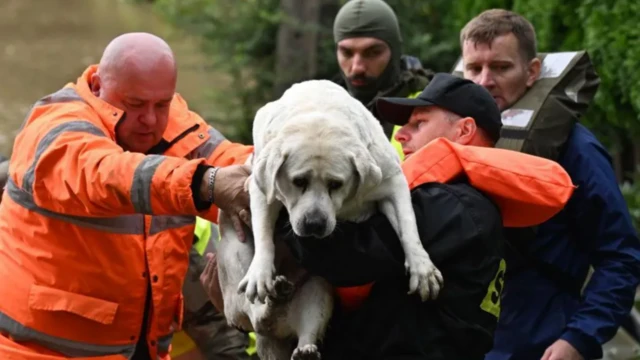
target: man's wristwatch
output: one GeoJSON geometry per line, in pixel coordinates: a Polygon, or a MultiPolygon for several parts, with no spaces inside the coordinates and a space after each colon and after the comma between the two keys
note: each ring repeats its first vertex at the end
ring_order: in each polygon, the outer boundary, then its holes
{"type": "Polygon", "coordinates": [[[217,172],[220,169],[217,167],[213,167],[209,172],[207,188],[208,190],[208,202],[212,203],[213,205],[214,201],[214,192],[215,180],[217,172]]]}

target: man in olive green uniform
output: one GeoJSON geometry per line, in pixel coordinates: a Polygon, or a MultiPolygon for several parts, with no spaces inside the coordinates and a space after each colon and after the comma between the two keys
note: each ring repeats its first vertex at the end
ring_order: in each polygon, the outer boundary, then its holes
{"type": "Polygon", "coordinates": [[[397,18],[392,8],[382,0],[349,0],[339,11],[334,22],[333,31],[341,77],[334,81],[345,87],[351,95],[362,103],[379,119],[387,136],[397,148],[402,159],[401,148],[392,137],[396,130],[393,125],[380,119],[376,111],[375,102],[380,97],[414,97],[427,86],[433,73],[424,69],[417,58],[409,56],[402,56],[402,38],[397,18]]]}

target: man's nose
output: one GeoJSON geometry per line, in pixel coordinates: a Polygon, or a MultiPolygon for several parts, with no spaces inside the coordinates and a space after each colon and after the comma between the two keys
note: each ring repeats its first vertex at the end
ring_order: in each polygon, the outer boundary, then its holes
{"type": "Polygon", "coordinates": [[[404,126],[398,130],[395,135],[395,138],[400,144],[404,144],[410,140],[410,135],[408,131],[406,130],[404,126]]]}
{"type": "Polygon", "coordinates": [[[479,79],[478,84],[486,88],[490,88],[494,86],[495,86],[495,81],[494,83],[493,75],[489,69],[484,69],[480,75],[479,79]]]}
{"type": "Polygon", "coordinates": [[[141,117],[144,124],[148,126],[155,126],[156,124],[157,117],[156,116],[155,109],[152,107],[148,107],[142,115],[141,117]]]}
{"type": "Polygon", "coordinates": [[[353,57],[351,69],[351,75],[357,75],[362,74],[363,76],[366,72],[366,65],[364,60],[361,55],[357,54],[353,56],[353,57]]]}

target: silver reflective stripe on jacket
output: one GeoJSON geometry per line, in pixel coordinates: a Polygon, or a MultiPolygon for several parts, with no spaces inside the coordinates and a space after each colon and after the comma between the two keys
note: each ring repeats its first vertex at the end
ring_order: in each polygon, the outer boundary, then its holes
{"type": "Polygon", "coordinates": [[[207,141],[200,145],[193,151],[189,154],[188,158],[193,159],[203,158],[208,159],[212,155],[215,150],[226,138],[219,132],[210,126],[208,128],[208,133],[210,137],[207,141]]]}
{"type": "MultiPolygon", "coordinates": [[[[16,342],[31,342],[60,353],[70,358],[81,357],[91,357],[111,355],[121,355],[128,359],[132,357],[135,350],[135,343],[124,345],[99,345],[69,340],[48,335],[25,326],[21,324],[0,311],[0,332],[8,333],[16,342]]],[[[64,324],[59,325],[64,327],[64,324]]]]}
{"type": "Polygon", "coordinates": [[[153,177],[158,167],[166,158],[160,155],[147,155],[140,163],[135,170],[131,190],[131,201],[137,213],[152,214],[151,193],[151,186],[153,177]]]}
{"type": "Polygon", "coordinates": [[[106,135],[95,125],[87,121],[81,120],[73,121],[60,124],[49,131],[37,144],[36,151],[33,162],[24,175],[22,188],[27,191],[33,194],[33,186],[35,173],[35,169],[41,156],[62,133],[69,132],[82,132],[98,136],[106,137],[106,135]]]}
{"type": "MultiPolygon", "coordinates": [[[[33,195],[21,189],[9,178],[6,187],[6,194],[15,202],[19,205],[31,211],[50,218],[63,221],[73,225],[114,234],[133,235],[144,235],[144,215],[140,214],[124,215],[112,217],[88,217],[68,215],[54,212],[40,207],[36,205],[33,199],[33,195]]],[[[149,235],[154,235],[166,230],[178,228],[185,226],[194,224],[195,220],[195,216],[174,216],[163,215],[152,217],[149,235]]]]}
{"type": "Polygon", "coordinates": [[[50,218],[63,221],[81,227],[88,228],[114,234],[140,235],[144,234],[144,220],[143,215],[139,214],[118,216],[114,217],[87,217],[67,215],[54,212],[40,207],[35,204],[32,194],[19,188],[10,178],[6,187],[6,194],[15,202],[19,205],[31,211],[50,218]]]}
{"type": "Polygon", "coordinates": [[[189,225],[193,225],[196,220],[195,216],[173,216],[161,215],[159,216],[153,216],[151,222],[149,231],[149,235],[154,235],[165,230],[178,228],[189,225]]]}
{"type": "Polygon", "coordinates": [[[19,129],[18,132],[22,131],[28,119],[30,118],[34,108],[41,106],[44,106],[56,103],[63,103],[75,101],[85,102],[76,92],[73,88],[63,88],[51,94],[44,97],[39,100],[32,106],[19,129]]]}

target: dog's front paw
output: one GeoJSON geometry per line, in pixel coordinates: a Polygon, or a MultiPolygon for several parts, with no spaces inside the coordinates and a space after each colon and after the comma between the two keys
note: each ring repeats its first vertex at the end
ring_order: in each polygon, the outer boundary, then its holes
{"type": "Polygon", "coordinates": [[[436,299],[443,285],[443,278],[441,272],[437,269],[424,249],[421,248],[422,251],[412,253],[406,257],[405,268],[410,275],[409,294],[414,294],[417,290],[423,302],[429,299],[436,299]]]}
{"type": "Polygon", "coordinates": [[[253,304],[256,298],[256,296],[261,303],[264,303],[268,295],[273,294],[274,290],[274,285],[273,281],[275,270],[273,265],[262,266],[257,263],[252,263],[249,268],[245,276],[238,285],[238,294],[245,292],[247,299],[253,304]]]}
{"type": "Polygon", "coordinates": [[[291,360],[320,360],[321,356],[316,345],[308,344],[301,347],[295,349],[292,355],[291,360]]]}
{"type": "Polygon", "coordinates": [[[277,304],[286,302],[290,300],[295,290],[295,287],[293,283],[289,281],[286,277],[282,275],[277,275],[273,284],[273,295],[268,296],[271,301],[277,304]]]}

